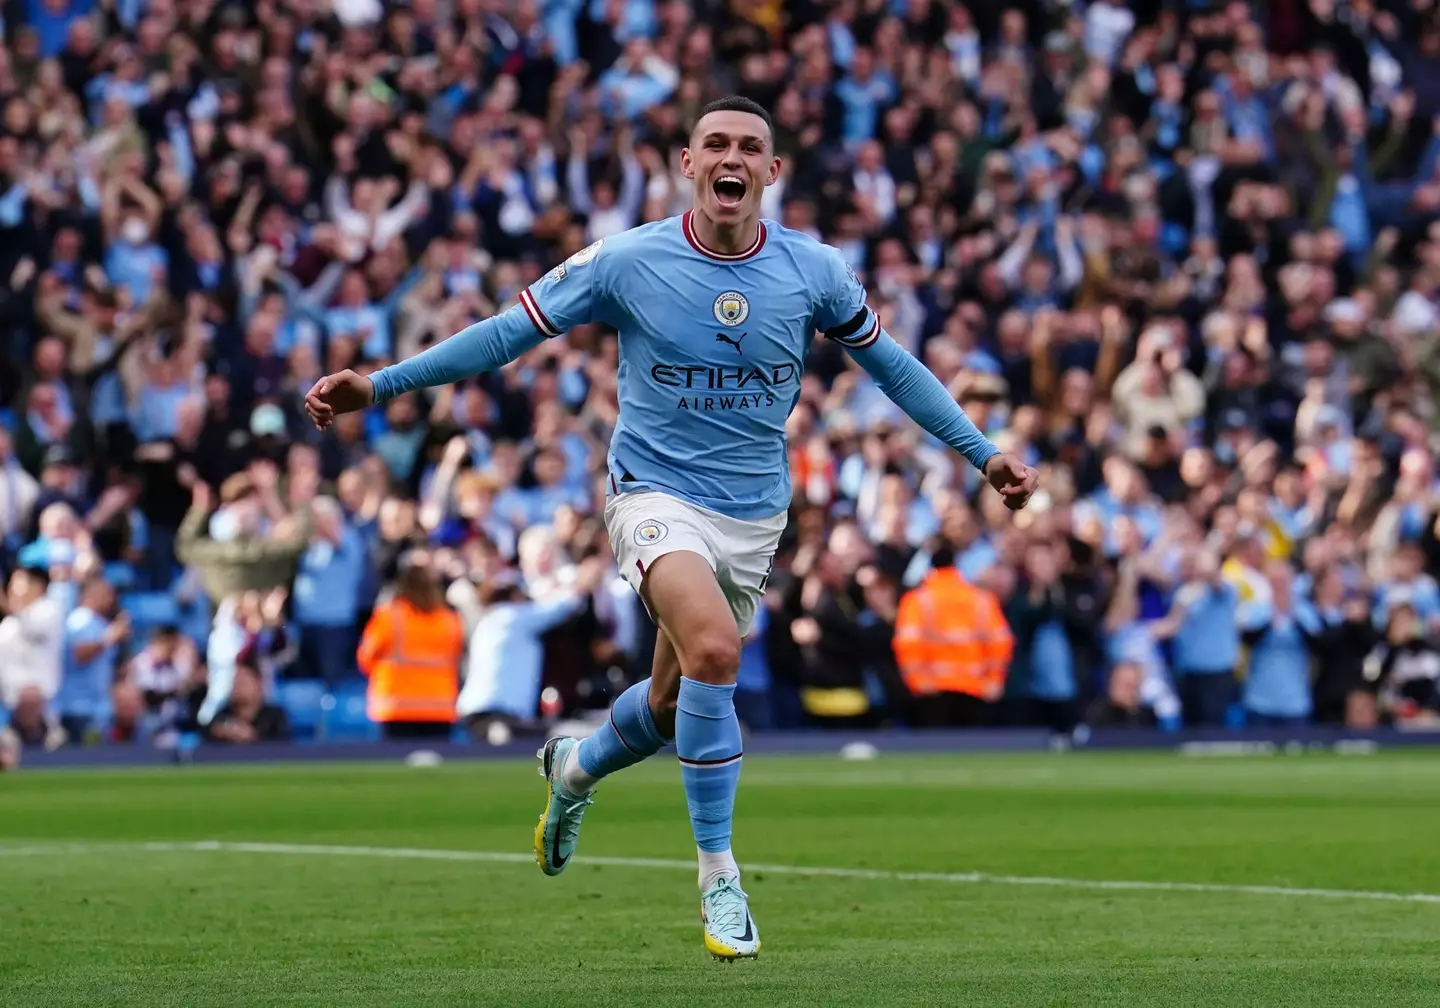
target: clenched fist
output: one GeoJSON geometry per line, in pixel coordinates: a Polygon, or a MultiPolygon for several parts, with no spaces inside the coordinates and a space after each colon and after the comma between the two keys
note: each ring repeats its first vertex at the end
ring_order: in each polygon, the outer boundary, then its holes
{"type": "Polygon", "coordinates": [[[363,410],[374,403],[374,388],[370,379],[348,369],[319,379],[305,396],[306,411],[318,429],[323,430],[332,424],[337,415],[363,410]]]}

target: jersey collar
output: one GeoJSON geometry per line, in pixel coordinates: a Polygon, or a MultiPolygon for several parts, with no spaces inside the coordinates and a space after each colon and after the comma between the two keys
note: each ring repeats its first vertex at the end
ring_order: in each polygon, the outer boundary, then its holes
{"type": "Polygon", "coordinates": [[[757,221],[758,231],[756,240],[747,250],[736,254],[727,254],[714,251],[704,246],[699,240],[694,230],[692,222],[693,210],[684,212],[682,219],[682,230],[689,244],[698,252],[708,258],[724,262],[737,262],[751,258],[760,252],[767,239],[767,231],[763,220],[757,221]]]}

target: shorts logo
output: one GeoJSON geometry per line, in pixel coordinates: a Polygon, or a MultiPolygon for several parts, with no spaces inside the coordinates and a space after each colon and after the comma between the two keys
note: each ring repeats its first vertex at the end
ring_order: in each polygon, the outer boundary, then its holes
{"type": "Polygon", "coordinates": [[[573,266],[581,266],[590,262],[599,252],[603,246],[604,240],[600,239],[577,252],[566,260],[567,264],[573,266]]]}
{"type": "Polygon", "coordinates": [[[667,535],[668,529],[663,523],[652,519],[643,520],[636,528],[633,537],[637,546],[648,546],[659,542],[667,535]]]}
{"type": "Polygon", "coordinates": [[[729,327],[737,326],[745,322],[748,317],[749,309],[748,301],[741,293],[734,291],[728,291],[719,295],[714,302],[714,315],[717,321],[723,325],[729,327]]]}

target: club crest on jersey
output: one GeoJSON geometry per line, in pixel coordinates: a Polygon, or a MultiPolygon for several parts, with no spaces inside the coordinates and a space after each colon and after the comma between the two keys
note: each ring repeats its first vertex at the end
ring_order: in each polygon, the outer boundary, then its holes
{"type": "Polygon", "coordinates": [[[668,529],[662,522],[651,519],[643,521],[636,527],[633,538],[637,546],[648,546],[659,542],[667,535],[668,529]]]}
{"type": "Polygon", "coordinates": [[[740,293],[735,291],[728,291],[719,295],[714,301],[714,316],[719,323],[728,327],[733,327],[742,324],[748,318],[749,306],[747,299],[740,293]]]}
{"type": "Polygon", "coordinates": [[[566,262],[569,266],[582,266],[590,262],[596,256],[603,246],[604,239],[600,239],[572,255],[566,262]]]}

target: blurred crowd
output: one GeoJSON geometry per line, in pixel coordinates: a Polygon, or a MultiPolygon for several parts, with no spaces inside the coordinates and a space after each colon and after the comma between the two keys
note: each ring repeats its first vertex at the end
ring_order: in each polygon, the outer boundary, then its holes
{"type": "Polygon", "coordinates": [[[594,708],[648,670],[654,632],[609,559],[596,478],[615,417],[616,334],[587,325],[495,373],[342,420],[323,439],[303,424],[299,396],[321,373],[401,359],[512,303],[527,283],[592,241],[688,207],[677,156],[697,107],[733,92],[772,108],[782,170],[764,214],[837,246],[861,276],[890,334],[924,360],[997,443],[1041,468],[1043,493],[1013,516],[963,462],[921,434],[835,346],[815,346],[789,433],[796,497],[762,620],[746,644],[739,701],[749,726],[920,725],[1429,724],[1437,715],[1440,533],[1433,396],[1440,379],[1440,13],[1431,0],[1232,1],[654,0],[16,0],[4,6],[0,80],[0,534],[9,579],[0,631],[0,699],[12,745],[167,739],[186,732],[229,744],[295,736],[303,683],[333,699],[368,676],[368,720],[394,736],[507,733],[594,708]]]}

